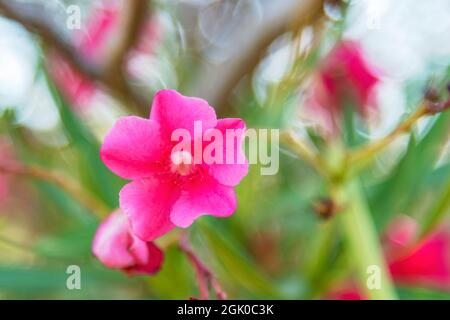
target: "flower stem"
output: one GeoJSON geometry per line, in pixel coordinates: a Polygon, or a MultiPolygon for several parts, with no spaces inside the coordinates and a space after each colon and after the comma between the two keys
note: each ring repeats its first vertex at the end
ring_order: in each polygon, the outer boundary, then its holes
{"type": "Polygon", "coordinates": [[[59,187],[68,193],[76,200],[98,217],[103,218],[109,213],[109,209],[102,203],[81,188],[73,181],[61,174],[47,170],[47,169],[29,165],[28,166],[16,164],[12,165],[8,165],[0,163],[0,172],[15,175],[27,177],[44,181],[51,183],[59,187]]]}
{"type": "Polygon", "coordinates": [[[307,258],[307,262],[305,266],[306,272],[305,270],[306,276],[311,285],[310,296],[315,297],[318,293],[322,283],[323,277],[329,267],[328,262],[330,254],[336,235],[336,219],[331,219],[324,222],[320,225],[312,244],[310,252],[307,258]]]}
{"type": "Polygon", "coordinates": [[[189,260],[192,264],[194,268],[196,275],[200,293],[200,299],[205,300],[209,300],[209,285],[211,286],[219,300],[225,300],[227,297],[226,293],[222,289],[218,281],[213,274],[201,261],[192,249],[189,243],[186,234],[180,238],[179,242],[179,246],[180,250],[184,252],[189,260]]]}
{"type": "Polygon", "coordinates": [[[322,158],[303,142],[299,139],[290,131],[282,132],[280,137],[283,143],[288,146],[290,150],[308,163],[322,176],[326,178],[328,175],[325,165],[322,158]]]}
{"type": "Polygon", "coordinates": [[[378,237],[367,206],[362,196],[359,183],[355,180],[335,186],[334,195],[342,205],[343,211],[339,216],[342,227],[349,249],[349,256],[355,265],[361,289],[364,289],[367,297],[371,299],[375,299],[388,300],[397,298],[384,260],[382,251],[379,245],[378,237]],[[369,289],[368,282],[368,271],[370,266],[375,266],[379,268],[381,279],[379,287],[369,289]]]}
{"type": "Polygon", "coordinates": [[[418,107],[416,111],[411,114],[393,130],[393,131],[383,138],[365,146],[358,150],[354,151],[349,154],[349,160],[351,164],[356,164],[358,169],[365,166],[373,160],[376,155],[382,151],[392,142],[399,136],[410,131],[415,123],[424,116],[430,114],[430,110],[426,106],[426,101],[418,107]]]}

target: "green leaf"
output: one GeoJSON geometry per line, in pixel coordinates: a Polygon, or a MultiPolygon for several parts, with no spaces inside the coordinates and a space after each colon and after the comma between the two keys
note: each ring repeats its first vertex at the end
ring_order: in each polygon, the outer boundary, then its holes
{"type": "Polygon", "coordinates": [[[47,206],[50,204],[55,209],[61,214],[67,217],[79,222],[84,226],[91,226],[97,224],[97,218],[90,212],[81,206],[62,190],[55,186],[46,182],[36,181],[35,184],[37,188],[41,195],[41,197],[50,201],[43,201],[42,203],[47,206]]]}
{"type": "Polygon", "coordinates": [[[429,232],[433,231],[434,227],[438,225],[444,218],[449,211],[450,205],[450,179],[447,184],[446,184],[441,192],[438,192],[438,194],[435,198],[437,199],[433,203],[429,212],[426,214],[421,222],[421,227],[420,236],[422,237],[426,236],[429,232]]]}
{"type": "Polygon", "coordinates": [[[102,162],[99,155],[100,147],[94,136],[90,133],[88,129],[74,113],[68,104],[64,100],[47,76],[48,85],[55,103],[58,107],[60,113],[61,119],[67,134],[73,144],[79,152],[80,160],[80,170],[83,174],[82,178],[85,186],[98,196],[112,209],[118,207],[118,193],[124,182],[109,171],[102,162]]]}
{"type": "Polygon", "coordinates": [[[392,216],[396,214],[410,212],[416,203],[415,201],[420,201],[420,187],[428,178],[439,158],[450,128],[450,113],[446,113],[440,114],[426,135],[417,143],[412,135],[406,153],[387,180],[383,182],[382,187],[376,195],[372,198],[370,203],[377,227],[379,230],[383,229],[392,216]]]}
{"type": "Polygon", "coordinates": [[[205,241],[214,254],[215,260],[224,268],[222,268],[227,277],[233,279],[233,283],[238,283],[240,287],[247,290],[256,297],[258,296],[268,298],[280,298],[280,294],[274,285],[266,276],[266,275],[258,270],[258,266],[244,254],[244,250],[232,241],[232,236],[226,237],[222,231],[217,226],[213,226],[211,222],[206,222],[204,219],[199,232],[201,231],[207,241],[205,241]]]}
{"type": "Polygon", "coordinates": [[[98,269],[79,263],[75,258],[72,264],[80,266],[81,276],[81,290],[68,290],[66,284],[69,274],[65,272],[70,264],[64,264],[57,266],[46,265],[42,266],[25,267],[16,265],[12,266],[0,266],[0,294],[16,298],[23,298],[25,299],[59,297],[76,298],[93,298],[102,299],[113,298],[127,298],[126,294],[121,295],[121,290],[135,286],[138,279],[130,279],[118,272],[105,269],[98,269]]]}
{"type": "Polygon", "coordinates": [[[188,263],[183,253],[175,247],[172,247],[165,251],[165,257],[163,265],[160,271],[156,275],[149,277],[147,281],[150,289],[157,299],[188,299],[191,297],[198,297],[194,271],[192,270],[192,266],[188,263]]]}
{"type": "Polygon", "coordinates": [[[434,291],[429,289],[423,288],[414,288],[399,287],[397,290],[399,297],[403,300],[450,300],[450,293],[441,291],[434,291]]]}
{"type": "Polygon", "coordinates": [[[72,258],[90,258],[92,255],[91,247],[97,225],[93,224],[82,228],[76,228],[65,230],[59,234],[50,236],[45,236],[39,239],[35,244],[33,249],[35,250],[37,254],[47,257],[72,258]]]}

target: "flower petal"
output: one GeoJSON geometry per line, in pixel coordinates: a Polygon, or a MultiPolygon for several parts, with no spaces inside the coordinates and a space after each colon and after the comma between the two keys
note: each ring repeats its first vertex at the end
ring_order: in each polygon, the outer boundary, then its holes
{"type": "Polygon", "coordinates": [[[164,259],[164,255],[161,249],[158,248],[154,243],[150,242],[146,242],[134,236],[134,243],[130,249],[130,253],[134,256],[138,263],[134,266],[128,269],[129,272],[134,273],[138,273],[153,274],[159,271],[164,259]]]}
{"type": "Polygon", "coordinates": [[[430,236],[411,250],[402,256],[390,262],[389,266],[392,276],[396,281],[407,284],[418,284],[441,287],[448,287],[450,284],[450,238],[448,234],[444,232],[438,232],[430,236]]]}
{"type": "Polygon", "coordinates": [[[184,96],[174,90],[162,90],[155,94],[151,111],[150,119],[158,122],[165,138],[171,136],[173,131],[177,129],[187,129],[194,139],[194,121],[200,121],[203,132],[207,129],[215,127],[217,120],[215,111],[208,103],[208,102],[200,98],[184,96]]]}
{"type": "Polygon", "coordinates": [[[102,160],[108,168],[116,174],[126,179],[134,179],[148,176],[158,170],[159,162],[162,158],[163,154],[158,124],[154,121],[133,116],[120,118],[107,135],[101,148],[100,155],[102,160]]]}
{"type": "Polygon", "coordinates": [[[203,215],[211,215],[219,217],[228,217],[236,211],[237,203],[236,196],[233,188],[228,186],[224,186],[211,177],[207,176],[202,179],[196,180],[189,183],[185,188],[171,210],[170,219],[176,226],[185,228],[191,225],[194,221],[194,220],[203,215]]]}
{"type": "Polygon", "coordinates": [[[101,223],[95,235],[92,250],[94,255],[105,265],[110,268],[118,268],[120,269],[130,267],[135,263],[135,259],[128,249],[131,243],[131,239],[129,235],[129,224],[125,215],[121,211],[117,210],[101,223]]]}
{"type": "Polygon", "coordinates": [[[340,285],[336,288],[332,289],[331,291],[326,294],[324,298],[328,300],[366,300],[366,299],[360,291],[355,283],[349,281],[340,285]]]}
{"type": "Polygon", "coordinates": [[[173,200],[177,193],[173,186],[169,181],[165,181],[155,178],[149,178],[136,180],[124,186],[121,191],[119,197],[121,209],[127,214],[130,220],[132,230],[138,237],[145,241],[151,241],[163,235],[172,229],[174,225],[170,220],[170,210],[173,200]]]}
{"type": "Polygon", "coordinates": [[[209,165],[211,175],[220,183],[229,186],[235,186],[248,174],[248,163],[243,150],[243,144],[245,136],[245,123],[242,119],[226,118],[218,121],[216,128],[222,132],[223,136],[223,163],[219,164],[215,163],[209,165]],[[227,130],[235,130],[236,138],[231,139],[227,139],[227,130]],[[226,163],[227,154],[234,155],[233,163],[226,163]]]}

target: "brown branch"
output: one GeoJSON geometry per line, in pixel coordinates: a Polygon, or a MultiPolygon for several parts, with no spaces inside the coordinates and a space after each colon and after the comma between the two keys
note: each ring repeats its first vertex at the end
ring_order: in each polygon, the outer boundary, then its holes
{"type": "Polygon", "coordinates": [[[46,14],[45,9],[40,5],[32,3],[24,4],[20,4],[14,1],[0,0],[0,13],[7,18],[15,21],[21,25],[30,32],[39,35],[43,41],[50,47],[55,49],[61,53],[71,65],[83,74],[93,79],[100,80],[101,72],[93,65],[78,55],[75,54],[76,50],[71,43],[56,31],[57,29],[49,21],[45,16],[46,14]]]}
{"type": "Polygon", "coordinates": [[[128,52],[132,49],[139,39],[143,26],[148,16],[148,12],[149,0],[128,0],[124,10],[122,21],[123,21],[119,31],[121,33],[116,37],[118,38],[110,56],[110,63],[113,70],[115,66],[121,65],[126,57],[128,52]]]}
{"type": "Polygon", "coordinates": [[[248,74],[252,74],[264,56],[268,47],[279,37],[290,30],[296,31],[317,21],[323,17],[323,10],[324,0],[301,0],[294,11],[284,17],[280,17],[268,30],[263,30],[252,46],[248,51],[241,53],[232,73],[223,83],[223,85],[219,88],[212,105],[216,106],[220,110],[224,109],[233,90],[242,78],[248,74]]]}
{"type": "Polygon", "coordinates": [[[100,202],[94,197],[84,191],[78,184],[61,174],[34,166],[27,166],[19,164],[15,164],[13,165],[0,163],[0,173],[22,176],[47,182],[54,184],[66,192],[86,208],[90,210],[94,214],[101,219],[109,213],[109,209],[104,204],[100,202]]]}
{"type": "Polygon", "coordinates": [[[149,0],[129,0],[125,6],[121,25],[119,29],[119,35],[117,36],[117,40],[110,51],[111,53],[109,57],[108,67],[105,71],[105,77],[111,80],[111,85],[124,94],[124,98],[133,98],[129,100],[135,104],[135,108],[145,115],[148,113],[149,105],[147,101],[137,93],[135,93],[126,80],[127,77],[124,68],[128,54],[130,51],[138,41],[141,34],[142,28],[148,16],[148,12],[149,0]]]}
{"type": "Polygon", "coordinates": [[[46,47],[55,50],[61,54],[73,68],[83,75],[97,82],[104,87],[112,95],[126,106],[133,108],[134,111],[140,114],[147,114],[148,103],[139,95],[132,90],[126,80],[125,74],[123,70],[123,65],[126,55],[137,39],[143,22],[147,13],[146,8],[150,2],[146,0],[129,0],[124,21],[124,25],[121,29],[121,36],[115,47],[111,49],[111,56],[108,60],[109,62],[105,67],[99,68],[99,66],[94,65],[82,57],[72,43],[66,39],[63,35],[57,32],[58,28],[48,16],[48,13],[42,5],[33,3],[21,3],[5,0],[0,0],[0,13],[5,17],[17,22],[30,32],[39,36],[46,47]]]}
{"type": "Polygon", "coordinates": [[[430,109],[428,109],[428,102],[426,101],[420,104],[418,108],[405,119],[392,131],[389,134],[382,138],[362,147],[361,148],[350,153],[349,158],[350,163],[354,164],[358,164],[358,162],[369,161],[373,159],[375,155],[382,151],[393,141],[399,136],[410,131],[417,122],[423,117],[431,114],[430,109]]]}

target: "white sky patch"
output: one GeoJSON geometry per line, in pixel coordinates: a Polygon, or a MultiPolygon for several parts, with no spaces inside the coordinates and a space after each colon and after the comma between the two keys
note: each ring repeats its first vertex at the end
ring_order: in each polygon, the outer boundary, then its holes
{"type": "MultiPolygon", "coordinates": [[[[36,71],[38,59],[38,52],[32,39],[28,33],[16,24],[0,17],[0,110],[6,108],[11,108],[15,110],[16,116],[16,123],[24,126],[34,131],[37,136],[40,132],[51,136],[50,131],[56,137],[57,135],[55,130],[59,130],[60,122],[59,113],[51,96],[44,78],[41,76],[36,79],[37,76],[36,71]]],[[[47,137],[45,141],[51,144],[60,142],[51,141],[47,137]]]]}
{"type": "Polygon", "coordinates": [[[58,127],[60,121],[59,112],[48,89],[45,79],[41,77],[36,82],[32,88],[28,93],[28,98],[26,102],[16,109],[17,113],[16,122],[36,131],[49,131],[58,127]]]}
{"type": "Polygon", "coordinates": [[[23,102],[27,95],[27,92],[32,85],[33,81],[36,64],[36,50],[30,38],[26,32],[7,20],[0,18],[0,109],[7,107],[14,107],[23,102]]]}
{"type": "Polygon", "coordinates": [[[380,120],[377,127],[370,132],[372,138],[383,136],[393,129],[407,109],[406,105],[405,86],[407,82],[429,76],[431,65],[446,67],[450,62],[450,42],[448,38],[450,31],[450,0],[435,0],[423,1],[401,0],[394,1],[382,0],[359,0],[351,2],[348,17],[348,26],[344,36],[361,42],[370,61],[382,70],[384,83],[377,89],[377,93],[380,109],[380,120]]]}
{"type": "Polygon", "coordinates": [[[404,112],[404,106],[406,105],[405,96],[403,93],[403,87],[400,82],[393,80],[385,79],[376,89],[376,98],[379,104],[379,119],[378,123],[372,131],[371,129],[371,138],[380,138],[384,136],[386,132],[392,131],[398,124],[404,112]]]}

